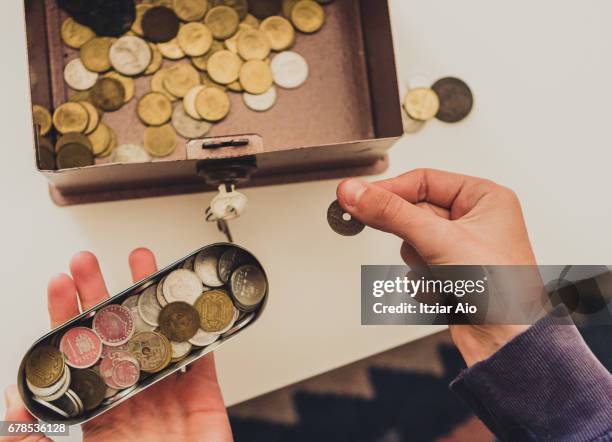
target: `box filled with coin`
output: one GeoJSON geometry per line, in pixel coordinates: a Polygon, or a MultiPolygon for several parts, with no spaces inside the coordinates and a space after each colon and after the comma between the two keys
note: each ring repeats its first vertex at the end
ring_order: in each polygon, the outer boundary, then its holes
{"type": "Polygon", "coordinates": [[[205,247],[149,277],[57,328],[36,342],[26,354],[19,369],[18,386],[26,407],[36,417],[45,422],[75,424],[81,423],[106,411],[217,348],[253,323],[261,315],[268,296],[268,282],[264,270],[252,254],[235,245],[223,243],[205,247]]]}
{"type": "Polygon", "coordinates": [[[382,172],[387,164],[386,150],[403,134],[394,55],[387,1],[377,0],[25,0],[25,5],[37,168],[49,179],[52,198],[58,205],[199,191],[216,187],[220,181],[241,181],[248,185],[270,184],[382,172]],[[216,181],[206,180],[209,168],[214,168],[216,181]]]}

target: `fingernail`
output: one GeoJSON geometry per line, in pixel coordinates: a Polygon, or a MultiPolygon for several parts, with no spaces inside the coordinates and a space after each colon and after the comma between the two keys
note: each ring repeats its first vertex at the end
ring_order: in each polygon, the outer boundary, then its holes
{"type": "Polygon", "coordinates": [[[343,191],[344,201],[348,206],[357,206],[363,194],[367,188],[365,184],[365,181],[357,179],[350,179],[344,183],[343,187],[343,191]]]}

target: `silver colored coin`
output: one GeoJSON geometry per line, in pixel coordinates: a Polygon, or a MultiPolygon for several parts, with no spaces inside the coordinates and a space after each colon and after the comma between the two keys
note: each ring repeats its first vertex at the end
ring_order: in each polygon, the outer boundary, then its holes
{"type": "Polygon", "coordinates": [[[172,355],[172,359],[180,359],[186,356],[190,352],[192,348],[192,344],[188,342],[181,342],[171,341],[172,355]]]}
{"type": "Polygon", "coordinates": [[[252,265],[244,265],[234,271],[230,279],[230,286],[232,295],[241,310],[249,312],[255,310],[262,301],[267,291],[267,280],[263,272],[258,266],[252,265]]]}
{"type": "Polygon", "coordinates": [[[195,259],[195,256],[190,256],[192,257],[187,258],[183,264],[182,263],[182,268],[185,269],[193,271],[195,259]]]}
{"type": "Polygon", "coordinates": [[[40,388],[36,387],[26,380],[27,385],[34,395],[45,401],[51,402],[57,399],[66,393],[69,387],[71,379],[71,374],[70,369],[66,367],[63,374],[61,379],[54,385],[50,387],[44,388],[40,388]]]}
{"type": "Polygon", "coordinates": [[[246,106],[251,109],[258,112],[265,112],[273,107],[277,100],[277,93],[276,89],[273,85],[269,90],[262,94],[251,94],[247,92],[243,92],[243,100],[246,106]]]}
{"type": "Polygon", "coordinates": [[[109,405],[113,403],[118,401],[124,397],[128,395],[134,390],[135,390],[138,384],[135,385],[126,389],[120,390],[119,391],[119,392],[112,396],[106,399],[102,404],[103,405],[109,405]]]}
{"type": "Polygon", "coordinates": [[[138,310],[138,305],[139,295],[132,295],[123,301],[122,305],[130,310],[132,314],[134,320],[135,328],[135,333],[139,333],[145,331],[153,331],[155,328],[155,326],[149,324],[144,321],[141,315],[138,310]]]}
{"type": "Polygon", "coordinates": [[[72,399],[74,404],[76,404],[77,408],[77,412],[76,416],[82,414],[84,410],[84,406],[82,401],[78,395],[72,390],[68,390],[65,394],[71,398],[69,399],[72,399]]]}
{"type": "Polygon", "coordinates": [[[88,90],[94,86],[98,78],[98,73],[90,71],[84,66],[80,58],[76,58],[67,63],[64,69],[64,78],[67,84],[73,89],[80,91],[88,90]]]}
{"type": "Polygon", "coordinates": [[[66,394],[65,394],[53,402],[53,404],[64,411],[69,417],[73,417],[79,415],[82,409],[82,402],[75,393],[71,390],[67,390],[66,394]]]}
{"type": "Polygon", "coordinates": [[[209,132],[213,125],[207,121],[194,119],[186,113],[186,109],[182,103],[179,103],[173,110],[171,122],[176,131],[185,138],[190,139],[195,139],[204,137],[209,132]]]}
{"type": "Polygon", "coordinates": [[[143,73],[151,63],[152,57],[152,52],[148,43],[141,38],[136,36],[123,36],[117,40],[111,45],[109,53],[109,58],[114,69],[123,75],[134,76],[143,73]]]}
{"type": "Polygon", "coordinates": [[[65,418],[69,418],[70,416],[62,409],[44,400],[40,399],[37,397],[33,397],[32,400],[39,404],[56,413],[65,418]]]}
{"type": "Polygon", "coordinates": [[[168,303],[182,301],[187,303],[193,305],[197,299],[202,293],[204,288],[200,279],[194,272],[184,269],[178,269],[169,274],[166,278],[163,284],[163,294],[168,303]]]}
{"type": "Polygon", "coordinates": [[[228,282],[233,271],[240,266],[250,263],[252,260],[251,256],[243,250],[236,247],[231,247],[225,250],[219,259],[218,264],[218,269],[217,269],[219,277],[224,283],[228,282]]]}
{"type": "Polygon", "coordinates": [[[420,121],[412,119],[407,113],[403,107],[401,110],[402,114],[402,118],[404,131],[406,134],[410,134],[415,133],[422,129],[426,123],[426,121],[420,121]]]}
{"type": "Polygon", "coordinates": [[[110,158],[110,162],[117,163],[135,163],[150,162],[151,158],[149,154],[145,151],[143,147],[135,144],[123,144],[114,149],[112,153],[110,158]]]}
{"type": "Polygon", "coordinates": [[[290,89],[294,89],[299,87],[305,83],[309,75],[309,69],[308,64],[304,57],[297,53],[292,51],[284,51],[275,56],[271,63],[271,68],[273,75],[274,83],[283,88],[290,89]]]}
{"type": "Polygon", "coordinates": [[[158,301],[162,308],[169,304],[168,302],[165,298],[163,294],[163,285],[166,278],[164,276],[157,286],[156,293],[156,297],[158,301]]]}
{"type": "Polygon", "coordinates": [[[195,86],[189,90],[183,99],[183,103],[184,109],[187,114],[194,119],[199,120],[203,120],[197,111],[196,106],[196,99],[198,95],[202,90],[207,87],[204,85],[195,86]]]}
{"type": "Polygon", "coordinates": [[[222,335],[227,332],[233,327],[236,322],[238,318],[240,313],[238,309],[234,307],[234,312],[233,317],[229,324],[223,329],[218,332],[215,333],[221,335],[222,335]]]}
{"type": "Polygon", "coordinates": [[[196,333],[188,342],[198,347],[203,347],[212,344],[220,338],[220,334],[216,333],[209,333],[199,328],[196,333]]]}
{"type": "Polygon", "coordinates": [[[155,327],[159,325],[158,319],[162,308],[157,299],[156,295],[157,285],[152,285],[145,290],[139,297],[137,305],[137,309],[140,316],[144,322],[155,327]]]}
{"type": "Polygon", "coordinates": [[[219,260],[225,249],[221,247],[209,247],[199,253],[196,257],[194,265],[194,270],[197,275],[204,284],[209,287],[220,287],[224,285],[224,282],[219,278],[218,271],[218,266],[219,260]]]}

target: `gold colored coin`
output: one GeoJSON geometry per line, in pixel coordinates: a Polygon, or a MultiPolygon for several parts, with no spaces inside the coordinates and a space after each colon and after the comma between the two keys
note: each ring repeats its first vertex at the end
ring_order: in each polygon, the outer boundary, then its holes
{"type": "Polygon", "coordinates": [[[251,30],[245,30],[240,33],[237,43],[238,54],[246,61],[253,60],[264,60],[270,53],[271,47],[266,34],[260,30],[249,29],[251,30]]]}
{"type": "Polygon", "coordinates": [[[157,72],[161,68],[163,61],[163,57],[157,46],[153,43],[149,43],[152,55],[151,63],[150,64],[143,74],[144,75],[151,75],[157,72]]]}
{"type": "Polygon", "coordinates": [[[197,111],[202,118],[208,121],[214,122],[219,121],[226,117],[230,110],[230,101],[226,92],[214,87],[207,87],[200,92],[197,96],[195,105],[197,111]]]}
{"type": "Polygon", "coordinates": [[[88,114],[88,125],[84,132],[85,135],[89,135],[97,128],[100,122],[100,115],[97,110],[90,102],[86,101],[79,102],[86,110],[88,114]]]}
{"type": "Polygon", "coordinates": [[[238,13],[241,20],[247,16],[248,12],[248,4],[247,0],[210,0],[211,7],[222,6],[227,6],[233,9],[238,13]]]}
{"type": "Polygon", "coordinates": [[[207,73],[203,72],[202,72],[200,78],[201,76],[201,83],[207,87],[214,87],[219,89],[223,91],[225,91],[228,89],[228,85],[222,85],[212,80],[207,73]]]}
{"type": "Polygon", "coordinates": [[[107,78],[105,77],[98,80],[90,92],[90,96],[93,104],[98,108],[110,112],[115,111],[122,107],[125,102],[126,92],[122,83],[114,78],[107,78]]]}
{"type": "Polygon", "coordinates": [[[158,92],[164,95],[171,101],[175,101],[179,98],[172,94],[166,89],[164,85],[164,81],[169,72],[169,68],[163,68],[156,72],[151,79],[150,87],[153,92],[158,92]]]}
{"type": "Polygon", "coordinates": [[[242,67],[242,60],[235,54],[227,50],[223,50],[212,55],[208,61],[207,66],[207,71],[210,77],[216,82],[222,84],[228,84],[237,80],[239,76],[241,65],[242,67]]]}
{"type": "Polygon", "coordinates": [[[260,28],[267,37],[269,43],[272,50],[277,51],[283,51],[289,49],[294,44],[296,36],[293,25],[285,18],[278,16],[272,16],[265,19],[261,24],[260,28]]]}
{"type": "Polygon", "coordinates": [[[193,305],[200,315],[200,327],[207,332],[218,332],[223,330],[230,324],[233,319],[234,313],[234,306],[229,295],[223,290],[209,290],[201,295],[193,305]]]}
{"type": "Polygon", "coordinates": [[[70,91],[70,94],[68,98],[68,101],[77,102],[83,101],[87,101],[91,100],[90,91],[88,90],[86,91],[70,91]]]}
{"type": "Polygon", "coordinates": [[[164,95],[157,92],[150,92],[145,95],[139,100],[137,108],[137,114],[141,121],[147,125],[154,126],[159,126],[169,121],[172,114],[172,102],[164,95]]]}
{"type": "Polygon", "coordinates": [[[214,38],[222,40],[229,38],[237,31],[240,20],[238,13],[233,9],[227,6],[216,6],[208,12],[205,19],[205,23],[213,34],[214,38]]]}
{"type": "Polygon", "coordinates": [[[234,92],[243,92],[244,89],[239,81],[236,81],[227,85],[228,89],[234,92]]]}
{"type": "Polygon", "coordinates": [[[163,57],[172,60],[178,60],[184,58],[186,54],[184,52],[181,48],[178,42],[177,38],[173,38],[173,39],[167,42],[163,43],[158,43],[157,47],[163,57]]]}
{"type": "Polygon", "coordinates": [[[69,102],[61,105],[55,110],[53,117],[53,123],[56,129],[62,134],[70,132],[83,132],[87,129],[89,121],[89,116],[86,108],[79,103],[73,102],[69,102]]]}
{"type": "Polygon", "coordinates": [[[181,27],[177,36],[178,43],[184,53],[190,56],[199,56],[203,55],[209,51],[212,45],[213,37],[209,29],[203,23],[192,22],[181,27]]]}
{"type": "Polygon", "coordinates": [[[291,14],[293,9],[295,5],[299,0],[283,0],[282,6],[282,10],[283,14],[287,19],[291,19],[291,14]]]}
{"type": "Polygon", "coordinates": [[[116,40],[115,38],[107,37],[97,37],[85,43],[80,50],[80,57],[83,64],[87,69],[93,72],[103,72],[108,71],[111,67],[111,62],[109,56],[110,48],[116,40]]]}
{"type": "Polygon", "coordinates": [[[145,331],[135,335],[127,342],[128,350],[139,362],[140,370],[146,373],[156,373],[167,367],[171,360],[172,354],[171,346],[169,341],[165,336],[160,333],[149,331],[145,331]]]}
{"type": "Polygon", "coordinates": [[[75,49],[79,49],[87,42],[96,37],[96,34],[89,28],[76,22],[73,18],[69,17],[63,22],[60,30],[62,41],[68,46],[75,49]]]}
{"type": "Polygon", "coordinates": [[[57,383],[64,374],[65,366],[63,354],[57,349],[51,346],[37,346],[28,356],[25,365],[25,369],[26,379],[33,385],[40,388],[45,388],[57,383]]]}
{"type": "Polygon", "coordinates": [[[52,126],[52,117],[48,109],[42,106],[38,105],[33,105],[32,110],[33,118],[33,122],[39,126],[39,134],[42,136],[46,135],[50,130],[52,126]]]}
{"type": "Polygon", "coordinates": [[[75,132],[71,132],[63,135],[58,138],[55,148],[56,152],[60,152],[62,149],[64,147],[71,144],[78,144],[86,147],[93,152],[93,145],[88,137],[80,133],[75,132]]]}
{"type": "Polygon", "coordinates": [[[111,137],[109,144],[105,150],[97,156],[100,158],[104,158],[109,156],[118,145],[118,142],[117,137],[114,131],[109,127],[108,128],[108,129],[110,133],[110,139],[111,137]]]}
{"type": "Polygon", "coordinates": [[[147,152],[153,156],[158,157],[163,157],[169,155],[176,149],[177,137],[176,133],[170,124],[166,124],[158,127],[146,127],[144,134],[144,147],[147,152]]]}
{"type": "Polygon", "coordinates": [[[241,23],[254,29],[258,29],[260,25],[260,21],[256,17],[251,14],[247,14],[241,23]]]}
{"type": "Polygon", "coordinates": [[[423,87],[412,89],[405,96],[403,104],[406,111],[411,118],[420,121],[426,121],[434,118],[438,111],[440,104],[438,96],[432,89],[423,87]]]}
{"type": "Polygon", "coordinates": [[[195,22],[203,19],[209,7],[208,0],[173,0],[173,9],[177,16],[182,20],[188,22],[195,22]]]}
{"type": "Polygon", "coordinates": [[[225,49],[223,43],[216,40],[213,40],[211,47],[207,53],[201,56],[197,57],[192,57],[191,60],[192,64],[198,69],[202,71],[207,71],[207,64],[210,57],[216,53],[225,49]]]}
{"type": "Polygon", "coordinates": [[[148,4],[143,4],[145,3],[136,5],[136,16],[131,28],[131,31],[135,34],[139,36],[143,36],[144,34],[142,27],[142,19],[146,11],[147,11],[155,6],[148,4]]]}
{"type": "Polygon", "coordinates": [[[299,0],[293,7],[291,11],[291,20],[296,28],[300,31],[306,33],[313,33],[319,30],[323,26],[325,19],[325,13],[323,9],[316,1],[310,0],[299,0]]]}
{"type": "Polygon", "coordinates": [[[192,66],[188,64],[177,64],[170,68],[164,80],[164,87],[174,96],[182,98],[186,95],[189,90],[195,86],[200,84],[200,76],[197,70],[192,66]]]}
{"type": "Polygon", "coordinates": [[[240,70],[240,82],[243,88],[248,92],[256,95],[265,93],[273,84],[273,77],[271,68],[266,62],[259,60],[252,60],[245,63],[240,70]]]}
{"type": "Polygon", "coordinates": [[[124,102],[125,103],[129,102],[134,96],[135,92],[135,83],[133,78],[125,76],[117,72],[113,71],[104,75],[104,77],[114,79],[120,82],[123,86],[125,91],[125,95],[124,102]]]}
{"type": "Polygon", "coordinates": [[[253,29],[248,26],[240,23],[238,31],[231,37],[227,39],[223,42],[225,48],[236,54],[238,54],[238,44],[237,46],[238,39],[242,31],[253,29]]]}
{"type": "Polygon", "coordinates": [[[95,156],[100,156],[108,149],[112,139],[111,131],[107,125],[102,122],[95,131],[94,131],[88,136],[92,146],[92,150],[95,156]]]}

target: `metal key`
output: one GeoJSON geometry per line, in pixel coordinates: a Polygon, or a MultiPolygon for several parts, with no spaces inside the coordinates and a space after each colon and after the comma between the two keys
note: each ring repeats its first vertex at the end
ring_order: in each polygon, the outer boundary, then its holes
{"type": "Polygon", "coordinates": [[[206,211],[208,221],[229,220],[236,218],[246,211],[247,201],[247,197],[243,194],[235,190],[235,188],[233,184],[226,185],[224,184],[219,186],[219,194],[214,197],[211,202],[209,207],[206,211]]]}

